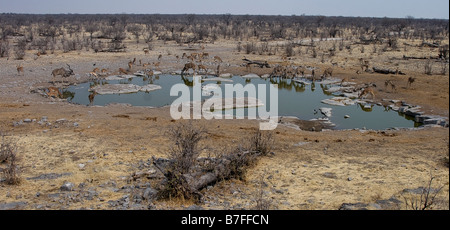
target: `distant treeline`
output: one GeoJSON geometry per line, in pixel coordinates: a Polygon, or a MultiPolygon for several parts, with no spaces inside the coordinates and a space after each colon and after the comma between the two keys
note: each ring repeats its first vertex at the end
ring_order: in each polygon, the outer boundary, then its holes
{"type": "Polygon", "coordinates": [[[318,38],[341,38],[345,40],[360,39],[365,42],[396,38],[417,39],[433,43],[449,38],[449,20],[441,19],[416,19],[411,17],[401,18],[338,17],[314,16],[275,16],[253,15],[233,15],[229,14],[213,15],[186,14],[180,15],[152,14],[20,14],[2,13],[0,17],[0,57],[9,56],[9,40],[14,39],[13,44],[21,49],[38,49],[44,53],[49,50],[61,49],[67,51],[86,48],[98,51],[110,50],[111,51],[122,50],[126,47],[122,42],[127,38],[134,39],[138,43],[143,41],[152,47],[151,42],[155,40],[174,41],[180,44],[203,42],[213,42],[218,39],[225,39],[239,41],[258,41],[263,42],[281,40],[293,41],[301,39],[318,38]]]}

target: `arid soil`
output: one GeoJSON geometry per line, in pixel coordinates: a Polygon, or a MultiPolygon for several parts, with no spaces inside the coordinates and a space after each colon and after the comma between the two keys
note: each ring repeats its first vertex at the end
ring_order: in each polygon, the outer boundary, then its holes
{"type": "MultiPolygon", "coordinates": [[[[145,45],[129,41],[127,53],[95,53],[91,51],[56,52],[35,59],[31,50],[23,60],[0,58],[0,131],[5,134],[4,141],[16,143],[21,181],[17,186],[0,182],[0,209],[133,209],[145,207],[156,209],[183,209],[195,204],[191,201],[176,199],[153,201],[137,207],[122,201],[134,193],[133,186],[155,186],[152,180],[144,178],[134,181],[128,180],[133,173],[150,170],[152,156],[165,158],[172,143],[165,132],[170,126],[183,121],[173,121],[167,108],[133,107],[119,104],[102,107],[70,104],[64,100],[49,98],[33,92],[37,89],[61,84],[51,76],[51,70],[70,64],[76,75],[65,79],[71,83],[86,81],[88,73],[96,67],[109,69],[110,74],[117,73],[119,67],[126,68],[128,62],[135,57],[143,63],[161,62],[158,68],[150,64],[150,68],[164,72],[180,70],[186,61],[180,57],[185,52],[208,52],[211,57],[202,63],[214,71],[217,65],[212,58],[217,55],[222,58],[222,73],[247,74],[242,58],[267,61],[272,65],[284,62],[280,55],[264,56],[236,52],[236,42],[219,40],[213,44],[206,44],[203,51],[198,44],[191,47],[161,42],[156,43],[150,54],[145,55],[142,49],[145,45]],[[72,191],[62,191],[61,187],[66,181],[74,184],[72,191]],[[17,73],[16,67],[20,62],[24,67],[24,73],[17,73]],[[159,54],[163,55],[161,61],[156,60],[159,54]],[[174,55],[180,55],[179,62],[174,55]]],[[[436,198],[433,209],[449,209],[448,128],[430,126],[404,130],[353,130],[313,132],[300,130],[281,124],[274,132],[273,154],[262,157],[247,172],[243,180],[222,181],[201,191],[205,201],[197,205],[205,209],[253,209],[261,199],[270,205],[270,209],[293,210],[336,210],[344,206],[349,209],[356,207],[371,209],[411,209],[405,204],[418,188],[427,186],[431,176],[435,177],[431,188],[443,187],[436,198]]],[[[409,47],[405,50],[372,53],[372,45],[365,47],[365,53],[354,47],[351,54],[345,50],[321,62],[320,57],[313,58],[304,47],[302,54],[288,59],[284,63],[318,67],[322,71],[335,63],[333,76],[348,79],[359,84],[371,82],[377,84],[375,101],[381,102],[385,99],[395,99],[421,106],[426,113],[449,117],[449,76],[438,74],[439,63],[435,63],[435,73],[430,76],[423,73],[424,60],[401,60],[402,56],[424,56],[437,55],[437,48],[409,47]],[[369,73],[358,74],[360,57],[368,59],[372,66],[400,70],[407,75],[388,75],[369,73]],[[396,91],[383,87],[387,78],[397,83],[396,91]],[[405,86],[410,75],[416,78],[411,88],[405,86]]],[[[238,120],[199,120],[197,125],[203,125],[208,131],[208,138],[202,142],[205,157],[236,146],[258,128],[258,121],[238,120]]],[[[271,73],[272,69],[252,67],[252,72],[259,74],[271,73]]],[[[324,41],[319,44],[325,50],[333,43],[324,41]]],[[[5,168],[7,163],[0,163],[0,168],[5,168]]],[[[136,65],[135,70],[144,68],[136,65]]]]}

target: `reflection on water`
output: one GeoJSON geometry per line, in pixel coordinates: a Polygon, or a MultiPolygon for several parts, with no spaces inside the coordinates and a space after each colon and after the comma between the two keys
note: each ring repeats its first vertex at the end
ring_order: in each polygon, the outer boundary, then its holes
{"type": "MultiPolygon", "coordinates": [[[[202,85],[213,84],[218,84],[224,94],[226,84],[263,84],[267,86],[266,92],[269,92],[269,84],[278,84],[278,112],[279,116],[294,116],[306,120],[322,118],[322,114],[313,112],[324,107],[332,109],[332,116],[328,119],[336,125],[335,129],[350,129],[354,128],[383,129],[394,127],[415,127],[419,125],[414,122],[414,118],[405,116],[386,107],[375,105],[366,106],[361,104],[357,104],[348,106],[334,106],[321,103],[322,100],[331,98],[338,95],[326,91],[334,85],[323,85],[318,82],[311,82],[305,84],[289,79],[281,79],[277,78],[267,79],[253,78],[246,79],[236,76],[230,78],[234,83],[215,81],[202,81],[202,85]]],[[[192,88],[194,84],[193,76],[166,75],[154,76],[138,77],[122,80],[99,80],[70,87],[64,92],[70,102],[79,104],[88,105],[106,105],[112,103],[125,103],[137,106],[143,106],[160,107],[169,105],[181,95],[171,98],[170,93],[171,87],[176,84],[184,84],[192,88]],[[102,84],[131,84],[140,85],[155,84],[163,87],[159,90],[153,91],[145,93],[143,92],[128,94],[100,95],[90,96],[89,88],[102,84]],[[89,101],[91,97],[94,101],[89,101]]],[[[268,96],[264,106],[260,109],[265,109],[270,107],[270,96],[268,96]]],[[[224,111],[224,113],[234,115],[238,109],[224,111]]],[[[246,108],[244,114],[248,114],[257,108],[246,108]]],[[[212,97],[203,95],[202,100],[212,97]]]]}
{"type": "Polygon", "coordinates": [[[278,84],[278,89],[285,89],[291,91],[293,88],[295,91],[300,93],[305,91],[305,84],[299,83],[294,81],[290,79],[273,78],[269,80],[271,84],[278,84]]]}

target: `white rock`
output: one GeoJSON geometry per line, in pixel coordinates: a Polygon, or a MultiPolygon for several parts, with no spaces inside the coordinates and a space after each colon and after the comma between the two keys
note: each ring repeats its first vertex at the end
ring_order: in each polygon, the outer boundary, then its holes
{"type": "Polygon", "coordinates": [[[155,90],[161,89],[161,86],[149,84],[150,85],[140,86],[132,84],[108,84],[106,85],[98,85],[88,90],[91,91],[95,91],[99,94],[103,95],[108,94],[120,94],[135,93],[140,91],[147,92],[155,90]]]}
{"type": "Polygon", "coordinates": [[[243,76],[241,77],[243,78],[261,78],[256,74],[248,74],[243,76]]]}
{"type": "Polygon", "coordinates": [[[332,115],[332,109],[330,108],[321,108],[319,109],[322,114],[327,117],[331,117],[332,115]]]}
{"type": "Polygon", "coordinates": [[[201,80],[204,81],[214,81],[218,82],[216,81],[227,82],[233,82],[233,80],[219,77],[215,77],[213,78],[206,78],[201,80]]]}
{"type": "Polygon", "coordinates": [[[232,77],[232,74],[230,73],[223,73],[225,74],[220,74],[219,77],[222,78],[228,78],[232,77]]]}

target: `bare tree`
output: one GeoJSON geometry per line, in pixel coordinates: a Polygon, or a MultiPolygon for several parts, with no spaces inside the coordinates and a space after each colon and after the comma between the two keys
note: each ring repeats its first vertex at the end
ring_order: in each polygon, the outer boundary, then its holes
{"type": "Polygon", "coordinates": [[[17,60],[23,60],[25,56],[25,53],[27,44],[25,39],[20,39],[17,44],[15,48],[15,55],[17,60]]]}
{"type": "Polygon", "coordinates": [[[136,42],[139,43],[139,37],[143,31],[143,27],[140,25],[136,24],[132,24],[127,27],[127,31],[131,33],[135,36],[136,42]]]}
{"type": "Polygon", "coordinates": [[[9,57],[9,49],[10,51],[9,42],[7,40],[0,40],[0,57],[9,57]]]}
{"type": "Polygon", "coordinates": [[[427,210],[432,209],[432,208],[435,203],[437,195],[439,194],[444,187],[445,186],[442,186],[436,189],[433,189],[432,186],[433,180],[436,178],[430,174],[430,178],[426,187],[420,187],[421,193],[420,191],[420,196],[408,195],[404,192],[402,193],[405,203],[407,209],[418,210],[427,210]]]}

